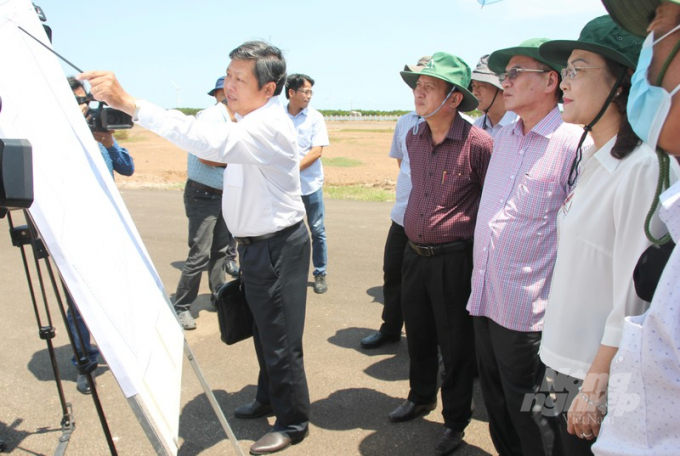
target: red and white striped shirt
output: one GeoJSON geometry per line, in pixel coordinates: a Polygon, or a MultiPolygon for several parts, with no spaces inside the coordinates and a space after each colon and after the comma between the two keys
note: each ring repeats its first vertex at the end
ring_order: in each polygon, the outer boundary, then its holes
{"type": "MultiPolygon", "coordinates": [[[[494,139],[494,151],[487,173],[474,235],[474,267],[472,281],[472,291],[467,308],[471,315],[488,317],[505,328],[521,332],[541,331],[556,255],[557,238],[556,216],[569,191],[568,180],[570,168],[583,130],[578,126],[564,123],[556,107],[527,134],[523,135],[523,123],[522,119],[503,128],[494,139]]],[[[591,144],[589,138],[584,145],[584,149],[591,144]]]]}

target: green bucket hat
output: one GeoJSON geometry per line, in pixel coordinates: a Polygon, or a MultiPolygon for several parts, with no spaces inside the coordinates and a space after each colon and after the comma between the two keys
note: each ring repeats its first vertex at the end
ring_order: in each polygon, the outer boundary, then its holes
{"type": "Polygon", "coordinates": [[[515,56],[526,56],[534,59],[547,65],[558,73],[564,66],[547,60],[539,54],[538,49],[543,43],[550,41],[548,38],[532,38],[522,42],[519,46],[498,50],[492,53],[489,58],[488,65],[491,71],[500,74],[506,72],[506,67],[511,58],[515,56]]]}
{"type": "Polygon", "coordinates": [[[410,88],[415,89],[418,78],[422,75],[428,76],[443,80],[454,85],[459,92],[463,94],[463,100],[457,110],[464,112],[471,111],[477,108],[478,101],[467,88],[469,86],[471,78],[471,71],[469,67],[463,60],[456,56],[443,52],[438,52],[433,55],[431,60],[421,72],[404,71],[400,72],[403,79],[410,88]]]}
{"type": "Polygon", "coordinates": [[[631,34],[617,25],[610,16],[606,15],[592,20],[586,24],[577,40],[558,40],[550,41],[540,46],[539,52],[542,57],[548,60],[565,66],[572,51],[576,49],[593,52],[632,69],[636,68],[643,40],[640,36],[631,34]]]}
{"type": "MultiPolygon", "coordinates": [[[[661,0],[602,0],[603,4],[615,22],[629,32],[639,36],[646,36],[648,27],[654,15],[656,8],[661,4],[661,0]]],[[[665,0],[674,3],[680,3],[680,0],[665,0]]]]}

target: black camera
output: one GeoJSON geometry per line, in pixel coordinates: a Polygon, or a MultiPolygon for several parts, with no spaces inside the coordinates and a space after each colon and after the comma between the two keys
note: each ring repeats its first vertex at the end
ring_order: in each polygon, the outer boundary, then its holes
{"type": "MultiPolygon", "coordinates": [[[[134,124],[131,116],[122,111],[111,108],[103,102],[99,102],[97,109],[89,109],[86,117],[88,125],[92,131],[103,131],[128,129],[132,128],[134,124]]],[[[90,93],[85,97],[76,97],[77,104],[88,104],[95,101],[90,93]]]]}

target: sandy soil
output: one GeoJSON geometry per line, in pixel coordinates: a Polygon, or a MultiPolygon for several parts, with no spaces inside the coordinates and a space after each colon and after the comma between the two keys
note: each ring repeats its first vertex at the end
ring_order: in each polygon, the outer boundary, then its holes
{"type": "MultiPolygon", "coordinates": [[[[360,184],[385,188],[394,188],[398,171],[397,162],[388,155],[396,122],[360,122],[338,121],[327,123],[331,146],[324,149],[326,185],[332,186],[360,184]],[[337,166],[334,162],[346,162],[338,159],[346,159],[360,162],[353,166],[337,166]]],[[[116,175],[116,182],[120,188],[181,188],[186,180],[186,152],[139,126],[135,126],[129,133],[129,138],[119,142],[130,151],[134,158],[136,170],[133,176],[127,177],[116,175]]]]}

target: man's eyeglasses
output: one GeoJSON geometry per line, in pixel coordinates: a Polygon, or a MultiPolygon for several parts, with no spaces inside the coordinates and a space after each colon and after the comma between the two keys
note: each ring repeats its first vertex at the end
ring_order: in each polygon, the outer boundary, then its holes
{"type": "Polygon", "coordinates": [[[302,94],[312,96],[314,92],[310,89],[299,89],[295,91],[302,93],[302,94]]]}
{"type": "Polygon", "coordinates": [[[520,74],[525,72],[538,73],[546,73],[552,70],[529,69],[523,68],[511,68],[510,70],[504,73],[499,74],[499,79],[502,84],[506,79],[511,81],[515,80],[520,74]]]}
{"type": "Polygon", "coordinates": [[[584,66],[577,67],[571,64],[561,70],[561,75],[563,80],[572,79],[576,78],[579,71],[586,69],[602,69],[606,67],[584,66]]]}

